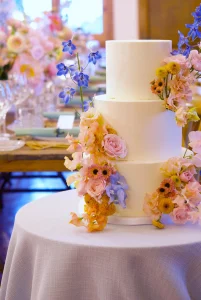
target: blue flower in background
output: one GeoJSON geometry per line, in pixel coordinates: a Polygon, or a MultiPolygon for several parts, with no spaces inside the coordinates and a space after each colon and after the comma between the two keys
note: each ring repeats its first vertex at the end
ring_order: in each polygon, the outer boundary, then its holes
{"type": "Polygon", "coordinates": [[[79,72],[81,73],[77,73],[73,76],[73,80],[76,81],[79,87],[88,87],[89,77],[88,75],[83,73],[84,72],[79,72]]]}
{"type": "Polygon", "coordinates": [[[99,51],[95,52],[91,52],[88,56],[88,58],[89,64],[91,62],[95,65],[98,59],[101,59],[101,55],[100,55],[99,51]]]}
{"type": "Polygon", "coordinates": [[[128,186],[124,177],[122,176],[117,172],[116,173],[111,175],[110,178],[110,182],[106,188],[106,193],[110,199],[110,203],[113,202],[120,205],[122,208],[126,208],[126,203],[125,201],[127,197],[127,195],[125,191],[128,189],[128,186]]]}
{"type": "Polygon", "coordinates": [[[174,50],[170,53],[173,55],[176,55],[181,54],[187,57],[189,56],[191,50],[191,46],[187,45],[186,46],[185,48],[178,48],[178,50],[174,50]]]}
{"type": "Polygon", "coordinates": [[[58,70],[57,75],[58,76],[64,75],[65,77],[68,73],[68,72],[72,74],[75,72],[75,67],[74,65],[70,65],[69,67],[62,63],[61,63],[56,66],[58,70]]]}
{"type": "Polygon", "coordinates": [[[193,18],[194,16],[195,21],[199,23],[200,21],[201,23],[201,4],[196,8],[195,12],[192,13],[193,18]]]}
{"type": "Polygon", "coordinates": [[[59,98],[63,99],[65,104],[68,104],[69,102],[73,97],[76,91],[75,89],[71,88],[67,88],[65,89],[59,93],[59,98]]]}
{"type": "Polygon", "coordinates": [[[178,48],[180,48],[184,45],[189,45],[189,41],[187,37],[183,36],[185,35],[183,34],[179,31],[178,30],[179,37],[178,48]]]}
{"type": "Polygon", "coordinates": [[[72,55],[76,48],[76,47],[72,42],[72,40],[68,40],[67,42],[62,42],[63,48],[63,52],[67,52],[71,55],[72,55]]]}
{"type": "Polygon", "coordinates": [[[190,29],[188,35],[189,38],[190,36],[193,42],[197,37],[200,38],[201,38],[201,33],[198,29],[199,27],[199,23],[197,22],[192,23],[194,24],[186,24],[186,27],[190,29]]]}

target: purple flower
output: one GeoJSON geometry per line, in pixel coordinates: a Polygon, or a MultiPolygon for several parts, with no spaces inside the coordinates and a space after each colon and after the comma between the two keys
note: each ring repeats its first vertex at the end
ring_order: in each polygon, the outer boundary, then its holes
{"type": "Polygon", "coordinates": [[[191,50],[191,46],[187,45],[186,46],[185,48],[178,48],[178,50],[174,50],[170,53],[173,55],[176,55],[181,54],[187,57],[189,56],[191,50]]]}
{"type": "Polygon", "coordinates": [[[83,107],[84,112],[89,111],[87,110],[91,107],[93,107],[93,101],[91,100],[84,100],[83,102],[83,106],[81,103],[81,109],[83,107]]]}
{"type": "Polygon", "coordinates": [[[199,23],[195,21],[193,24],[186,24],[186,27],[190,29],[188,35],[189,38],[190,36],[193,42],[196,38],[201,38],[201,33],[198,29],[199,27],[199,23]]]}
{"type": "Polygon", "coordinates": [[[76,47],[72,42],[72,40],[68,40],[67,42],[62,42],[63,48],[63,52],[67,52],[71,55],[72,55],[76,48],[76,47]]]}
{"type": "Polygon", "coordinates": [[[179,31],[178,30],[179,37],[178,48],[180,48],[184,45],[188,45],[189,43],[189,42],[188,38],[183,35],[185,34],[183,34],[179,31]]]}
{"type": "Polygon", "coordinates": [[[107,186],[106,189],[106,193],[110,199],[110,203],[113,202],[120,205],[122,208],[126,208],[126,203],[125,201],[127,197],[127,195],[125,191],[128,189],[128,186],[124,177],[122,176],[117,172],[116,173],[111,175],[110,178],[110,182],[107,186]]]}
{"type": "Polygon", "coordinates": [[[59,93],[59,98],[63,99],[65,104],[68,104],[71,99],[72,99],[74,94],[75,94],[76,90],[72,88],[67,88],[65,89],[59,93]]]}
{"type": "Polygon", "coordinates": [[[91,52],[88,56],[88,62],[90,63],[91,62],[95,65],[97,61],[97,60],[101,58],[101,56],[99,52],[99,51],[95,52],[91,52]]]}
{"type": "Polygon", "coordinates": [[[89,78],[90,77],[82,72],[78,73],[78,72],[73,76],[73,80],[77,82],[78,86],[80,87],[84,86],[82,87],[88,87],[89,78]]]}
{"type": "Polygon", "coordinates": [[[196,8],[195,12],[192,13],[192,15],[194,18],[196,22],[201,22],[201,4],[196,8]]]}
{"type": "Polygon", "coordinates": [[[66,76],[68,72],[72,74],[74,71],[75,73],[75,67],[74,65],[70,65],[69,67],[62,63],[61,63],[56,66],[58,70],[57,75],[57,76],[61,76],[62,75],[66,76]]]}

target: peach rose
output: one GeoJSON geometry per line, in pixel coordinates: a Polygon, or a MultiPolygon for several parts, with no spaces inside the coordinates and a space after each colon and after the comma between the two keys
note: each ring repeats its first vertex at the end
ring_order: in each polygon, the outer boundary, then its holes
{"type": "Polygon", "coordinates": [[[106,181],[103,179],[101,178],[97,178],[99,179],[90,179],[87,184],[86,187],[87,193],[92,197],[96,199],[100,199],[100,198],[102,195],[106,188],[106,181]]]}

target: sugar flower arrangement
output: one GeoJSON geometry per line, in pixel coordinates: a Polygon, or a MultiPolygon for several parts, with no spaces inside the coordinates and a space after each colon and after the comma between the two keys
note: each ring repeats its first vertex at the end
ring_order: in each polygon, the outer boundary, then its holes
{"type": "Polygon", "coordinates": [[[151,217],[153,225],[159,228],[164,228],[164,224],[162,224],[161,218],[163,214],[168,214],[174,223],[179,224],[184,224],[188,221],[194,223],[198,222],[201,223],[201,186],[195,177],[199,170],[197,169],[201,167],[201,132],[192,131],[189,135],[190,144],[189,145],[193,150],[192,154],[186,156],[187,149],[183,157],[175,157],[171,158],[161,166],[161,173],[163,174],[164,178],[160,185],[154,193],[145,195],[144,212],[151,217]]]}
{"type": "Polygon", "coordinates": [[[195,107],[191,106],[192,96],[192,91],[190,87],[193,84],[201,77],[200,73],[201,69],[201,42],[200,44],[201,34],[199,28],[201,25],[201,4],[192,14],[194,20],[193,24],[186,24],[186,27],[190,29],[186,37],[178,30],[179,36],[178,49],[173,51],[171,56],[164,59],[163,65],[156,70],[156,76],[158,77],[151,82],[151,91],[155,94],[162,100],[164,100],[166,108],[175,112],[175,116],[178,126],[185,126],[190,121],[198,121],[199,119],[195,107]]]}
{"type": "Polygon", "coordinates": [[[8,79],[8,72],[21,73],[25,73],[30,84],[34,87],[41,85],[44,79],[51,77],[56,75],[56,61],[61,58],[60,41],[50,36],[45,36],[40,30],[36,30],[30,27],[30,25],[20,21],[12,19],[8,19],[7,24],[4,28],[0,29],[0,79],[8,79]]]}
{"type": "Polygon", "coordinates": [[[71,101],[73,97],[76,92],[76,88],[78,88],[80,93],[82,111],[87,111],[90,106],[93,104],[89,101],[84,101],[83,94],[83,88],[89,87],[88,86],[90,78],[89,77],[85,72],[86,68],[87,68],[88,64],[92,63],[95,65],[97,62],[101,57],[99,51],[94,52],[90,52],[88,55],[88,63],[84,66],[81,65],[80,57],[78,51],[77,53],[77,48],[72,39],[70,39],[70,40],[62,42],[63,48],[63,52],[66,52],[71,55],[76,57],[76,62],[73,64],[68,66],[64,63],[60,63],[57,65],[58,73],[57,71],[57,76],[63,76],[63,74],[66,78],[69,76],[71,80],[71,86],[67,86],[60,92],[59,97],[63,100],[65,104],[67,104],[71,101]]]}
{"type": "Polygon", "coordinates": [[[115,213],[116,209],[115,205],[117,204],[124,208],[126,207],[126,191],[128,188],[125,178],[119,173],[114,161],[124,159],[127,155],[127,148],[124,141],[117,133],[92,106],[88,111],[81,114],[80,131],[78,138],[74,138],[68,135],[67,139],[70,145],[67,152],[72,153],[73,160],[69,160],[69,158],[65,157],[65,164],[66,168],[72,171],[77,171],[76,173],[68,177],[67,182],[68,185],[74,183],[79,195],[85,199],[84,212],[82,216],[78,216],[74,213],[71,214],[72,216],[70,223],[79,226],[85,226],[89,232],[103,230],[107,223],[107,217],[115,213]]]}

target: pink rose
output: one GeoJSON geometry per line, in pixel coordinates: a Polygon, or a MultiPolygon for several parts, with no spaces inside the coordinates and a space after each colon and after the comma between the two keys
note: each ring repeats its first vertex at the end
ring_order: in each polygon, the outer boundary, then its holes
{"type": "Polygon", "coordinates": [[[86,189],[88,194],[92,197],[96,199],[99,199],[102,195],[106,188],[106,181],[103,179],[101,178],[97,178],[99,179],[91,179],[87,182],[86,189]]]}
{"type": "Polygon", "coordinates": [[[201,54],[199,54],[197,50],[191,50],[190,53],[189,57],[189,61],[190,61],[194,69],[198,71],[201,71],[201,54]]]}
{"type": "Polygon", "coordinates": [[[193,177],[196,173],[195,167],[194,166],[190,166],[189,168],[182,173],[181,172],[180,177],[181,181],[185,182],[189,182],[193,177]]]}
{"type": "Polygon", "coordinates": [[[185,224],[189,219],[189,214],[188,216],[189,211],[184,207],[177,207],[179,208],[175,208],[171,214],[172,219],[174,223],[179,224],[185,224]]]}
{"type": "Polygon", "coordinates": [[[193,152],[200,154],[201,154],[201,131],[191,131],[188,136],[190,141],[189,146],[192,147],[193,152]]]}
{"type": "Polygon", "coordinates": [[[127,148],[124,140],[117,135],[115,134],[106,134],[102,143],[102,147],[103,146],[105,151],[108,156],[116,158],[125,158],[127,154],[127,148]]]}

